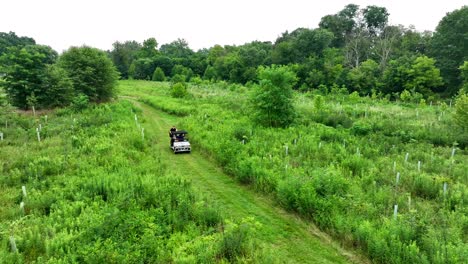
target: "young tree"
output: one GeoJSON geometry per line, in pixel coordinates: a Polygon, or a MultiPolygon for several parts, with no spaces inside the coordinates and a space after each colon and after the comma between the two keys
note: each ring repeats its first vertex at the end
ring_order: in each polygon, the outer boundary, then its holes
{"type": "Polygon", "coordinates": [[[82,93],[89,97],[90,102],[97,102],[108,101],[114,96],[116,83],[118,78],[118,73],[112,62],[104,52],[95,48],[84,46],[80,47],[72,47],[61,55],[57,64],[67,72],[71,79],[74,87],[77,93],[82,93]]]}
{"type": "Polygon", "coordinates": [[[259,67],[258,74],[259,84],[254,89],[251,97],[251,101],[254,111],[253,115],[256,121],[265,126],[278,127],[286,127],[292,123],[295,116],[295,112],[292,100],[293,98],[293,93],[292,88],[296,81],[297,77],[288,67],[272,65],[271,67],[259,67]]]}
{"type": "Polygon", "coordinates": [[[360,67],[352,69],[348,74],[349,87],[350,87],[352,91],[358,91],[362,95],[367,95],[371,93],[373,89],[377,89],[378,88],[380,72],[378,63],[370,59],[361,63],[360,67]]]}
{"type": "Polygon", "coordinates": [[[427,96],[433,92],[437,92],[437,88],[438,88],[443,84],[442,79],[440,75],[440,70],[435,67],[435,63],[434,59],[429,58],[426,56],[416,57],[408,72],[409,80],[403,85],[406,89],[415,91],[427,96]]]}
{"type": "Polygon", "coordinates": [[[163,71],[160,67],[157,67],[154,72],[152,78],[153,81],[158,81],[160,82],[165,81],[166,77],[163,71]]]}
{"type": "Polygon", "coordinates": [[[456,99],[455,105],[455,109],[454,118],[458,126],[464,131],[468,131],[468,96],[465,92],[460,92],[456,99]]]}

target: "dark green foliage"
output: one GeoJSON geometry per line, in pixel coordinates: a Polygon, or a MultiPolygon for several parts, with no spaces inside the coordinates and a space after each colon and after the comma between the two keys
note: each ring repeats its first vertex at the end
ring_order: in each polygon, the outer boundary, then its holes
{"type": "Polygon", "coordinates": [[[113,48],[109,55],[117,69],[120,73],[121,78],[125,79],[129,78],[129,70],[132,63],[136,57],[139,50],[143,47],[138,42],[134,41],[127,41],[123,43],[117,41],[117,42],[113,43],[113,48]]]}
{"type": "Polygon", "coordinates": [[[47,92],[51,92],[56,89],[63,89],[67,91],[70,89],[66,74],[54,67],[53,68],[47,67],[56,61],[57,53],[47,46],[31,45],[23,47],[15,47],[9,48],[7,52],[0,57],[0,64],[5,76],[2,84],[12,105],[25,109],[33,106],[28,103],[28,98],[34,97],[34,102],[30,101],[37,107],[45,107],[65,104],[68,102],[57,102],[58,97],[53,98],[49,98],[47,92]],[[56,87],[64,83],[65,87],[56,87]],[[60,83],[62,78],[64,78],[63,83],[60,83]]]}
{"type": "Polygon", "coordinates": [[[40,94],[39,99],[44,102],[47,107],[61,107],[69,105],[75,93],[72,80],[71,79],[66,71],[56,65],[49,65],[46,70],[46,73],[43,77],[44,92],[40,94]]]}
{"type": "MultiPolygon", "coordinates": [[[[192,78],[193,74],[193,71],[189,68],[185,67],[181,65],[175,65],[172,69],[171,73],[174,78],[177,75],[183,76],[186,78],[180,81],[184,82],[188,81],[192,78]]],[[[173,82],[177,82],[181,80],[178,80],[176,81],[172,80],[173,82]]]]}
{"type": "Polygon", "coordinates": [[[82,93],[86,95],[91,102],[100,102],[109,101],[115,94],[115,88],[118,77],[118,73],[112,62],[103,51],[89,47],[83,46],[81,47],[73,47],[63,53],[59,58],[58,65],[62,68],[66,70],[73,83],[76,93],[82,93]]]}
{"type": "Polygon", "coordinates": [[[456,94],[462,82],[459,67],[463,62],[468,60],[468,46],[466,43],[466,37],[468,25],[468,6],[463,6],[463,7],[447,14],[439,23],[430,43],[430,55],[435,58],[437,67],[440,68],[442,76],[447,84],[447,88],[444,92],[451,95],[456,94]]]}
{"type": "Polygon", "coordinates": [[[8,47],[19,47],[17,48],[23,47],[29,45],[34,45],[36,44],[34,39],[29,37],[18,37],[15,33],[10,31],[9,33],[0,32],[0,56],[7,52],[8,47]]]}
{"type": "Polygon", "coordinates": [[[292,87],[296,81],[296,76],[288,67],[274,66],[259,69],[258,78],[260,81],[259,85],[255,87],[255,90],[253,91],[251,101],[253,108],[255,120],[261,124],[266,126],[279,127],[286,127],[293,122],[295,115],[295,111],[292,102],[292,87]]]}

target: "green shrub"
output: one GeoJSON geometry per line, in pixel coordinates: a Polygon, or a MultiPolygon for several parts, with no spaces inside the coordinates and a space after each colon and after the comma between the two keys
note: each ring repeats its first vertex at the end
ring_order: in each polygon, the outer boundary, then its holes
{"type": "Polygon", "coordinates": [[[73,99],[70,107],[76,112],[78,112],[82,111],[87,108],[89,103],[89,99],[87,95],[83,94],[79,94],[73,99]]]}
{"type": "Polygon", "coordinates": [[[173,85],[171,89],[171,96],[177,98],[182,98],[187,96],[188,94],[187,90],[186,85],[180,82],[178,82],[173,85]]]}

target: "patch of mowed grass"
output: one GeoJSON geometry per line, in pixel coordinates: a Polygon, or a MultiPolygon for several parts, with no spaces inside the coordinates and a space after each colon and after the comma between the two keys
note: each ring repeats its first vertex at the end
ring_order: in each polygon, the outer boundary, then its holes
{"type": "Polygon", "coordinates": [[[5,138],[0,144],[1,167],[0,172],[0,263],[46,262],[127,263],[142,262],[155,263],[178,262],[198,262],[209,263],[233,260],[240,261],[262,257],[253,251],[237,250],[239,245],[244,249],[244,244],[250,248],[255,239],[249,232],[247,237],[234,238],[233,249],[226,245],[221,225],[225,225],[228,231],[234,223],[226,225],[220,211],[204,198],[195,193],[190,182],[168,172],[159,151],[154,145],[155,137],[147,131],[142,137],[141,128],[145,128],[145,120],[131,103],[124,101],[116,103],[91,106],[79,113],[66,109],[48,113],[47,121],[44,116],[19,115],[11,112],[6,115],[0,112],[0,120],[10,120],[8,127],[2,130],[5,138]],[[38,141],[36,128],[40,126],[41,142],[38,141]]]}

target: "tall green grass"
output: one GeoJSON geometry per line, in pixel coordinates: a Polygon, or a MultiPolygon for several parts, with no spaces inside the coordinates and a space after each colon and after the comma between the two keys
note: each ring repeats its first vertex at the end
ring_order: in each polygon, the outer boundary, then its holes
{"type": "Polygon", "coordinates": [[[248,88],[230,89],[224,86],[193,86],[189,89],[192,99],[176,99],[168,98],[163,86],[159,87],[155,83],[135,82],[135,87],[147,85],[153,87],[150,93],[136,92],[143,100],[155,102],[154,108],[164,110],[171,101],[169,113],[176,113],[182,110],[188,100],[195,111],[181,120],[180,125],[191,132],[192,144],[217,160],[224,170],[244,184],[249,184],[258,191],[270,194],[285,208],[298,212],[341,241],[344,245],[361,248],[375,263],[463,263],[468,260],[467,229],[468,160],[466,150],[468,135],[459,131],[452,123],[452,109],[443,104],[424,105],[400,104],[376,98],[361,98],[355,95],[337,94],[296,94],[295,102],[298,116],[294,125],[285,129],[274,129],[261,127],[251,121],[249,117],[253,110],[248,107],[248,88]],[[395,203],[398,207],[397,217],[393,217],[395,203]],[[449,187],[447,192],[443,193],[444,182],[449,187]],[[400,180],[396,181],[396,173],[400,173],[400,180]],[[455,147],[456,156],[450,156],[455,147]],[[418,171],[418,161],[421,165],[418,171]]]}
{"type": "Polygon", "coordinates": [[[145,126],[144,118],[130,102],[123,102],[91,106],[79,113],[66,109],[48,113],[47,123],[44,116],[35,116],[11,113],[0,113],[0,123],[5,137],[0,146],[0,263],[170,263],[174,262],[195,263],[207,263],[251,260],[257,255],[254,251],[254,222],[244,223],[225,223],[221,212],[204,197],[194,192],[190,183],[168,172],[159,152],[154,145],[155,137],[147,132],[143,140],[140,128],[145,126]],[[36,129],[41,124],[41,143],[36,140],[36,129]],[[5,120],[9,121],[8,127],[3,126],[5,120]],[[13,239],[17,249],[11,248],[13,239]],[[26,197],[22,191],[22,185],[26,190],[26,197]],[[24,210],[20,209],[20,203],[24,203],[24,210]]]}

